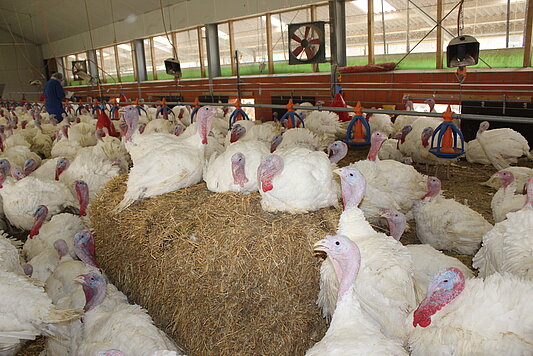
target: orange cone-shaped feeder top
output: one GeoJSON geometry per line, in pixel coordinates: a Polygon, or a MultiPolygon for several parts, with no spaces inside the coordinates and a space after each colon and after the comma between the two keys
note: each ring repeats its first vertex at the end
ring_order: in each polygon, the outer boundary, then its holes
{"type": "MultiPolygon", "coordinates": [[[[452,128],[448,127],[445,132],[442,139],[440,151],[443,152],[447,153],[451,153],[455,152],[453,145],[452,128]]],[[[448,106],[446,110],[442,115],[444,120],[448,122],[453,121],[453,120],[451,108],[448,104],[448,106]]]]}
{"type": "MultiPolygon", "coordinates": [[[[357,120],[357,121],[354,126],[353,133],[353,137],[352,141],[355,142],[365,142],[367,141],[363,130],[363,125],[361,120],[357,120]]],[[[362,107],[360,101],[358,101],[356,106],[355,106],[353,110],[356,116],[362,116],[362,107]]],[[[347,115],[349,114],[345,112],[344,112],[343,113],[347,115]]]]}

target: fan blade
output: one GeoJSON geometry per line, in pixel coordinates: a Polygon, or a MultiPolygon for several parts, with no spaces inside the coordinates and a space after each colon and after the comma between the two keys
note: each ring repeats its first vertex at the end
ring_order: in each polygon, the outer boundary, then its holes
{"type": "Polygon", "coordinates": [[[294,33],[291,37],[291,39],[292,39],[297,42],[300,43],[301,43],[302,39],[295,34],[294,33]]]}
{"type": "Polygon", "coordinates": [[[312,39],[307,42],[311,45],[318,45],[322,42],[321,41],[320,39],[312,39]]]}
{"type": "Polygon", "coordinates": [[[305,38],[307,39],[310,31],[311,29],[311,27],[310,26],[306,26],[305,28],[305,32],[304,37],[305,38]]]}
{"type": "Polygon", "coordinates": [[[313,50],[309,47],[307,47],[306,46],[305,51],[307,58],[307,60],[310,60],[313,56],[314,58],[315,54],[313,50]]]}
{"type": "Polygon", "coordinates": [[[297,47],[294,51],[293,49],[292,54],[296,57],[298,57],[300,54],[304,49],[302,46],[297,47]]]}

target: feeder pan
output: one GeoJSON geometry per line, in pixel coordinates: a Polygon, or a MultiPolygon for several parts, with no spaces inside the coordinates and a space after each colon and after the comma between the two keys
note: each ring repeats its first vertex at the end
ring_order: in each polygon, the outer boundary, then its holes
{"type": "Polygon", "coordinates": [[[368,122],[362,114],[362,107],[359,101],[354,109],[355,115],[351,120],[348,126],[346,137],[344,141],[347,145],[352,146],[362,146],[370,144],[370,134],[371,130],[368,122]],[[363,129],[364,126],[366,133],[366,135],[363,129]]]}
{"type": "Polygon", "coordinates": [[[231,130],[233,125],[237,120],[240,114],[242,120],[250,120],[247,114],[242,110],[241,105],[240,99],[239,99],[234,103],[235,109],[231,114],[229,118],[229,130],[231,130]]]}
{"type": "Polygon", "coordinates": [[[115,104],[111,106],[110,113],[111,119],[115,119],[118,120],[119,116],[120,106],[117,104],[116,103],[115,99],[112,99],[112,103],[115,104]]]}
{"type": "Polygon", "coordinates": [[[99,113],[98,110],[104,111],[105,113],[105,104],[99,104],[97,100],[95,100],[93,104],[92,112],[93,116],[95,113],[99,113]]]}
{"type": "Polygon", "coordinates": [[[282,126],[284,120],[287,120],[288,123],[287,128],[296,128],[299,122],[301,125],[301,127],[305,127],[304,121],[300,115],[295,112],[293,107],[294,105],[292,99],[289,99],[289,101],[287,105],[286,104],[287,111],[282,117],[279,121],[282,126]],[[299,120],[298,122],[295,120],[299,120]]]}
{"type": "Polygon", "coordinates": [[[142,110],[144,112],[146,116],[148,116],[146,110],[142,107],[144,106],[139,105],[139,101],[137,98],[135,101],[135,107],[137,110],[139,115],[140,115],[142,110]]]}
{"type": "Polygon", "coordinates": [[[474,65],[478,63],[479,55],[479,51],[480,45],[478,41],[472,36],[466,35],[462,35],[452,39],[447,47],[447,65],[449,68],[454,67],[464,67],[474,65]]]}
{"type": "Polygon", "coordinates": [[[161,102],[161,106],[156,112],[156,120],[160,114],[163,115],[164,119],[168,121],[169,115],[170,112],[173,116],[173,117],[175,121],[175,114],[166,104],[166,98],[163,97],[163,98],[161,102]]]}
{"type": "Polygon", "coordinates": [[[194,119],[195,116],[200,107],[199,102],[199,100],[197,96],[193,104],[194,109],[192,111],[190,116],[191,124],[193,123],[194,119]]]}
{"type": "Polygon", "coordinates": [[[464,148],[464,138],[461,132],[453,122],[451,107],[449,105],[447,109],[443,114],[444,121],[437,127],[433,133],[429,152],[439,158],[448,159],[452,159],[462,155],[465,153],[464,148]],[[458,137],[462,144],[458,147],[458,137]]]}

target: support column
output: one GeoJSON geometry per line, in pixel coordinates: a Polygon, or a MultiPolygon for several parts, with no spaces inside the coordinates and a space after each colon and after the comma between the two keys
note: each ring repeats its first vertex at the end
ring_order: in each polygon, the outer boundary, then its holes
{"type": "Polygon", "coordinates": [[[374,52],[374,4],[373,0],[368,0],[367,26],[368,46],[368,64],[373,64],[375,63],[374,52]]]}
{"type": "Polygon", "coordinates": [[[266,14],[266,33],[267,45],[268,67],[268,73],[273,75],[274,71],[273,50],[272,33],[272,29],[271,18],[272,14],[266,14]]]}
{"type": "Polygon", "coordinates": [[[134,49],[135,59],[134,63],[136,67],[137,79],[138,82],[145,81],[149,78],[147,77],[146,62],[144,44],[144,39],[137,39],[133,41],[134,49]]]}
{"type": "Polygon", "coordinates": [[[331,28],[330,41],[331,45],[332,59],[340,67],[346,66],[347,61],[346,58],[346,31],[345,0],[329,0],[329,8],[331,28]]]}
{"type": "Polygon", "coordinates": [[[221,76],[220,59],[220,55],[218,37],[218,25],[214,23],[205,25],[206,31],[206,46],[207,50],[208,70],[209,78],[221,76]]]}
{"type": "Polygon", "coordinates": [[[199,51],[199,55],[200,67],[201,77],[205,77],[206,76],[205,69],[204,61],[205,55],[204,51],[203,42],[202,28],[201,26],[197,26],[196,31],[197,29],[197,36],[199,51]]]}
{"type": "Polygon", "coordinates": [[[98,67],[98,62],[97,57],[96,50],[92,49],[94,50],[89,50],[86,52],[88,63],[88,68],[89,74],[94,78],[99,78],[98,67]]]}
{"type": "MultiPolygon", "coordinates": [[[[311,5],[310,8],[311,17],[311,21],[313,22],[317,21],[317,12],[316,5],[311,5]]],[[[313,72],[319,72],[319,67],[318,63],[314,63],[312,64],[313,72]]]]}
{"type": "Polygon", "coordinates": [[[532,44],[533,20],[533,0],[528,0],[527,4],[526,17],[526,21],[524,33],[524,52],[523,67],[530,67],[531,65],[532,44]]]}
{"type": "Polygon", "coordinates": [[[437,0],[437,28],[436,39],[437,43],[436,44],[436,69],[443,69],[443,29],[442,25],[443,9],[443,0],[437,0]]]}

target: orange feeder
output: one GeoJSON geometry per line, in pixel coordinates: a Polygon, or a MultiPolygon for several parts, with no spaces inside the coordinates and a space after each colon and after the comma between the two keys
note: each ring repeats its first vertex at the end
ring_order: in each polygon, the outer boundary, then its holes
{"type": "Polygon", "coordinates": [[[453,113],[449,105],[447,109],[443,114],[444,121],[436,128],[432,136],[431,145],[429,152],[440,158],[450,159],[455,158],[463,154],[464,154],[464,138],[461,132],[453,122],[453,113]],[[458,145],[458,139],[461,139],[461,146],[458,145]]]}
{"type": "Polygon", "coordinates": [[[370,142],[370,127],[367,121],[363,116],[361,103],[359,101],[353,111],[355,114],[350,123],[348,127],[347,132],[346,138],[344,142],[349,145],[356,146],[368,145],[370,142]]]}

